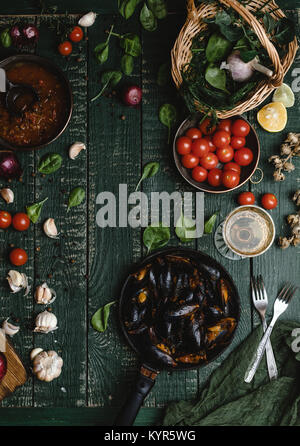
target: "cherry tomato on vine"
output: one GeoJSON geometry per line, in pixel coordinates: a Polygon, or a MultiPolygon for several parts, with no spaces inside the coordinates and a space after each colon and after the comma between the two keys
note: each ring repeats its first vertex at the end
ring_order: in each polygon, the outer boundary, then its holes
{"type": "Polygon", "coordinates": [[[255,197],[253,193],[251,192],[243,192],[239,194],[238,198],[238,202],[241,206],[244,205],[253,205],[255,202],[255,197]]]}
{"type": "Polygon", "coordinates": [[[181,155],[185,155],[190,153],[191,151],[192,142],[191,139],[185,136],[184,136],[177,138],[176,144],[177,152],[181,155]]]}
{"type": "Polygon", "coordinates": [[[226,164],[225,164],[223,168],[224,170],[224,171],[228,170],[232,170],[236,171],[240,176],[241,171],[241,167],[236,163],[234,162],[230,162],[226,164]]]}
{"type": "Polygon", "coordinates": [[[245,147],[236,151],[234,155],[234,161],[241,166],[247,166],[251,163],[253,159],[253,155],[252,151],[248,148],[245,148],[245,147]]]}
{"type": "Polygon", "coordinates": [[[204,182],[207,178],[208,174],[207,170],[200,166],[196,166],[192,171],[192,177],[195,181],[200,182],[204,182]]]}
{"type": "Polygon", "coordinates": [[[221,169],[215,168],[214,168],[209,171],[207,180],[210,185],[216,187],[220,186],[222,183],[222,177],[223,173],[221,169]]]}
{"type": "Polygon", "coordinates": [[[0,211],[0,227],[1,229],[5,229],[9,227],[11,225],[12,219],[11,214],[5,211],[0,211]]]}
{"type": "Polygon", "coordinates": [[[211,121],[211,119],[207,118],[203,120],[203,122],[198,124],[199,129],[201,130],[202,134],[207,135],[211,135],[215,132],[216,128],[216,125],[212,126],[211,121]]]}
{"type": "Polygon", "coordinates": [[[245,121],[241,119],[237,119],[233,124],[231,130],[234,136],[244,137],[248,135],[250,131],[250,125],[245,121]]]}
{"type": "Polygon", "coordinates": [[[240,149],[244,147],[246,143],[246,141],[245,137],[239,136],[233,136],[231,139],[230,145],[231,145],[233,149],[240,149]]]}
{"type": "Polygon", "coordinates": [[[223,172],[222,181],[223,184],[226,188],[231,189],[235,187],[239,184],[240,180],[240,176],[239,175],[236,171],[231,170],[227,170],[223,172]]]}
{"type": "Polygon", "coordinates": [[[212,140],[213,144],[218,148],[223,148],[229,145],[230,143],[230,134],[227,132],[223,130],[220,130],[213,134],[212,140]]]}
{"type": "Polygon", "coordinates": [[[212,142],[212,137],[210,135],[206,135],[205,137],[204,135],[204,139],[208,142],[209,146],[209,151],[213,152],[216,151],[217,148],[216,147],[212,142]]]}
{"type": "Polygon", "coordinates": [[[83,29],[78,26],[74,26],[72,30],[69,34],[69,39],[74,42],[78,42],[82,40],[84,34],[83,33],[83,29]]]}
{"type": "Polygon", "coordinates": [[[228,145],[227,147],[217,149],[217,150],[216,154],[219,159],[221,163],[227,163],[231,161],[233,159],[234,155],[234,151],[232,147],[228,145]]]}
{"type": "Polygon", "coordinates": [[[192,154],[187,154],[182,157],[182,163],[184,167],[188,168],[192,168],[196,167],[199,163],[199,158],[192,154]]]}
{"type": "Polygon", "coordinates": [[[278,203],[277,199],[275,195],[270,193],[269,193],[262,195],[261,203],[264,209],[270,210],[276,208],[278,203]]]}
{"type": "Polygon", "coordinates": [[[200,130],[196,128],[190,128],[185,134],[185,136],[191,138],[192,140],[194,139],[198,139],[202,137],[202,134],[200,130]]]}
{"type": "Polygon", "coordinates": [[[225,120],[221,120],[218,126],[218,130],[223,130],[231,134],[231,129],[232,123],[231,119],[223,119],[225,120]]]}
{"type": "Polygon", "coordinates": [[[216,167],[217,166],[219,161],[217,156],[212,152],[209,152],[209,153],[200,159],[200,165],[205,168],[205,169],[210,170],[216,167]]]}
{"type": "Polygon", "coordinates": [[[66,56],[70,54],[71,54],[72,50],[72,46],[71,42],[67,41],[63,41],[65,42],[60,43],[58,47],[58,50],[61,55],[66,56]]]}
{"type": "Polygon", "coordinates": [[[11,263],[16,266],[21,266],[25,264],[27,262],[28,258],[27,254],[25,250],[20,248],[15,248],[10,252],[9,257],[11,263]]]}
{"type": "Polygon", "coordinates": [[[209,143],[203,138],[199,138],[201,139],[195,139],[192,143],[192,153],[196,156],[200,158],[201,158],[209,153],[209,143]]]}
{"type": "Polygon", "coordinates": [[[14,228],[18,231],[24,231],[28,229],[30,225],[30,220],[26,213],[18,213],[14,215],[12,219],[12,224],[14,228]]]}

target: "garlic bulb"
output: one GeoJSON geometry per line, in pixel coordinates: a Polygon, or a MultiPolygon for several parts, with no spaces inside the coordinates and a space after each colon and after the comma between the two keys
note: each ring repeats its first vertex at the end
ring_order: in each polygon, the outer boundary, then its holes
{"type": "Polygon", "coordinates": [[[43,351],[43,349],[41,348],[35,348],[31,351],[30,356],[30,358],[33,362],[33,360],[37,355],[43,351]]]}
{"type": "Polygon", "coordinates": [[[49,218],[44,222],[43,229],[46,235],[50,238],[57,239],[59,234],[56,227],[55,222],[53,218],[49,218]]]}
{"type": "Polygon", "coordinates": [[[0,190],[1,197],[7,202],[5,203],[10,204],[14,202],[14,194],[12,190],[8,188],[4,188],[0,190]]]}
{"type": "Polygon", "coordinates": [[[23,289],[25,289],[25,296],[29,295],[30,287],[28,284],[28,280],[26,275],[17,271],[11,269],[8,273],[7,279],[11,290],[13,293],[17,293],[23,289]]]}
{"type": "Polygon", "coordinates": [[[84,143],[80,142],[76,142],[72,144],[69,149],[69,155],[70,159],[74,160],[79,154],[82,150],[86,150],[86,146],[84,143]]]}
{"type": "Polygon", "coordinates": [[[7,319],[3,322],[2,327],[2,328],[5,334],[11,336],[11,337],[15,335],[15,334],[19,332],[20,328],[19,326],[16,326],[8,322],[8,319],[7,319]]]}
{"type": "Polygon", "coordinates": [[[96,19],[96,13],[95,13],[91,11],[83,16],[82,16],[78,22],[79,25],[84,27],[88,27],[93,25],[96,19]]]}
{"type": "MultiPolygon", "coordinates": [[[[34,355],[33,360],[33,372],[39,380],[49,382],[56,378],[60,376],[63,364],[62,358],[54,351],[40,351],[39,353],[34,355]]],[[[40,350],[38,349],[34,349],[35,351],[40,350]]],[[[30,355],[32,356],[33,351],[30,355]]]]}
{"type": "Polygon", "coordinates": [[[33,332],[48,333],[57,329],[57,320],[56,316],[52,313],[45,310],[45,311],[38,314],[35,321],[36,326],[33,332]]]}
{"type": "Polygon", "coordinates": [[[49,304],[53,303],[56,298],[56,294],[54,290],[49,288],[47,284],[48,283],[42,283],[44,284],[38,286],[35,291],[35,295],[34,296],[37,304],[49,304]]]}

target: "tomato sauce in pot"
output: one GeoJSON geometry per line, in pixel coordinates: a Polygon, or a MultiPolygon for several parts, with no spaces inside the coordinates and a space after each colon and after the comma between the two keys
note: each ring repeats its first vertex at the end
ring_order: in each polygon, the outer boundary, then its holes
{"type": "Polygon", "coordinates": [[[66,117],[68,109],[67,104],[67,96],[65,87],[55,74],[38,64],[31,62],[18,62],[9,67],[6,71],[7,78],[14,84],[26,84],[31,86],[35,89],[39,96],[39,101],[31,105],[21,116],[11,115],[8,111],[5,104],[5,94],[0,94],[0,137],[12,145],[12,146],[25,147],[37,146],[46,143],[58,134],[66,117]]]}

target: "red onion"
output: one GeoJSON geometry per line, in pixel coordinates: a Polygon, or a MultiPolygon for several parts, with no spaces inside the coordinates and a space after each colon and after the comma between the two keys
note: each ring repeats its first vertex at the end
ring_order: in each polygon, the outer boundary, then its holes
{"type": "Polygon", "coordinates": [[[37,41],[39,37],[39,32],[37,28],[34,25],[30,24],[23,27],[22,32],[25,38],[29,44],[35,44],[37,41]]]}
{"type": "Polygon", "coordinates": [[[19,162],[17,158],[14,154],[13,152],[5,151],[1,152],[0,150],[0,177],[7,178],[5,179],[19,178],[22,174],[22,169],[19,162]]]}
{"type": "Polygon", "coordinates": [[[39,32],[37,28],[32,24],[30,24],[23,26],[19,25],[15,25],[11,28],[10,33],[11,38],[12,36],[13,44],[18,47],[30,45],[36,43],[39,37],[39,32]]]}
{"type": "Polygon", "coordinates": [[[3,379],[6,373],[7,369],[7,362],[5,357],[3,353],[0,353],[0,382],[3,379]]]}
{"type": "Polygon", "coordinates": [[[135,106],[139,105],[142,99],[142,90],[140,87],[136,86],[129,86],[124,89],[122,97],[125,104],[129,106],[135,106]]]}
{"type": "Polygon", "coordinates": [[[11,29],[10,31],[10,35],[13,41],[13,44],[16,46],[18,46],[22,44],[22,37],[21,32],[18,25],[14,25],[11,29]]]}

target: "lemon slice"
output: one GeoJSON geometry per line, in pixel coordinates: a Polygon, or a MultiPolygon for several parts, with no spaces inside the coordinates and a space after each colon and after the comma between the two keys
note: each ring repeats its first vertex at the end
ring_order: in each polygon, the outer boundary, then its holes
{"type": "Polygon", "coordinates": [[[257,115],[257,119],[259,123],[263,129],[269,132],[279,132],[283,130],[286,126],[287,122],[287,111],[284,105],[280,102],[273,102],[266,105],[260,110],[258,111],[257,115]]]}
{"type": "Polygon", "coordinates": [[[280,102],[287,108],[291,107],[294,105],[295,101],[295,96],[291,88],[286,84],[282,84],[281,86],[277,88],[273,96],[273,101],[276,102],[280,102]]]}

